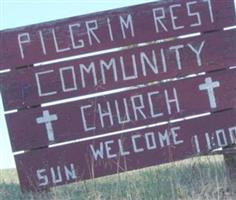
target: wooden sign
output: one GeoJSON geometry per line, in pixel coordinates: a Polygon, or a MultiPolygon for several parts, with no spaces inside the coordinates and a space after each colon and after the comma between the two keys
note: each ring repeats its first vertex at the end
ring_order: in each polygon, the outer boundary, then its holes
{"type": "Polygon", "coordinates": [[[217,0],[164,0],[151,3],[81,16],[19,28],[0,31],[0,70],[11,69],[5,73],[0,73],[0,86],[6,117],[13,152],[17,152],[15,159],[22,189],[26,191],[41,191],[50,187],[87,179],[94,178],[183,159],[196,155],[206,154],[213,149],[235,143],[236,129],[236,89],[236,69],[232,67],[236,64],[236,30],[222,30],[226,27],[236,25],[234,0],[221,1],[217,0]],[[188,120],[184,119],[208,112],[212,115],[188,120]],[[188,35],[196,32],[200,32],[198,36],[188,35]],[[83,55],[94,52],[99,55],[83,55]],[[51,60],[50,64],[40,63],[51,60]],[[106,49],[108,52],[98,52],[106,49]],[[149,44],[157,39],[156,43],[149,44]]]}
{"type": "Polygon", "coordinates": [[[209,116],[171,124],[167,124],[159,127],[148,128],[119,135],[108,136],[103,138],[46,149],[41,149],[18,155],[16,157],[17,168],[23,190],[39,191],[50,187],[74,182],[123,172],[183,159],[193,156],[206,154],[211,150],[219,147],[223,147],[228,145],[234,143],[236,135],[236,111],[226,111],[228,112],[219,113],[209,116]]]}
{"type": "Polygon", "coordinates": [[[106,91],[123,87],[132,86],[170,78],[181,77],[189,74],[216,70],[225,68],[235,64],[236,40],[236,30],[222,31],[211,34],[206,34],[196,37],[164,43],[150,45],[148,46],[95,56],[82,59],[61,62],[41,67],[29,68],[14,71],[11,73],[2,76],[2,87],[1,91],[5,110],[18,109],[24,107],[38,105],[44,103],[93,93],[106,91]]]}
{"type": "Polygon", "coordinates": [[[118,9],[81,16],[40,24],[1,31],[0,36],[0,69],[3,69],[22,66],[29,65],[39,62],[72,56],[112,48],[119,47],[177,36],[187,34],[221,29],[224,27],[235,25],[235,19],[234,0],[221,1],[217,0],[200,0],[196,1],[170,0],[163,0],[141,5],[118,9]]]}
{"type": "Polygon", "coordinates": [[[12,145],[13,151],[17,151],[31,149],[48,146],[50,144],[84,138],[115,131],[127,129],[160,122],[187,116],[194,115],[206,112],[226,109],[235,107],[235,99],[236,93],[235,89],[236,81],[236,69],[203,76],[178,81],[174,81],[119,93],[72,102],[48,107],[29,109],[19,112],[6,115],[9,133],[12,140],[12,145]]]}

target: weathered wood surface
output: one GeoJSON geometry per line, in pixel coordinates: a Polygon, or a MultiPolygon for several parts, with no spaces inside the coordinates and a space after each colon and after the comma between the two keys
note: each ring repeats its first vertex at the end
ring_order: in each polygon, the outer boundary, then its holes
{"type": "Polygon", "coordinates": [[[46,149],[41,149],[14,156],[16,161],[21,184],[23,190],[42,190],[53,186],[104,176],[160,164],[183,159],[193,156],[206,154],[211,150],[231,144],[235,141],[236,133],[236,111],[232,110],[221,113],[219,113],[204,117],[161,126],[131,132],[120,135],[115,135],[93,140],[87,141],[46,149]]]}
{"type": "Polygon", "coordinates": [[[156,127],[133,131],[129,129],[202,113],[234,108],[236,104],[236,69],[210,73],[203,76],[158,84],[122,92],[46,107],[34,107],[43,103],[140,84],[188,75],[193,73],[214,71],[235,65],[236,40],[236,30],[222,31],[224,27],[236,25],[234,0],[174,0],[164,0],[141,5],[107,11],[13,29],[0,31],[0,70],[11,69],[9,73],[0,75],[1,92],[6,110],[19,109],[17,112],[6,115],[13,152],[28,150],[22,154],[15,155],[16,163],[22,189],[34,191],[48,189],[49,187],[141,168],[182,159],[192,156],[205,154],[213,149],[235,143],[236,129],[236,111],[232,110],[213,114],[209,116],[156,127]],[[142,43],[189,34],[202,31],[201,36],[173,41],[93,56],[67,61],[60,60],[68,57],[142,43]],[[45,148],[49,145],[83,138],[87,141],[51,148],[45,148]],[[87,140],[90,137],[121,130],[126,133],[87,140]],[[57,63],[35,67],[31,67],[36,63],[55,59],[60,59],[57,63]]]}
{"type": "Polygon", "coordinates": [[[57,63],[41,67],[29,68],[14,71],[1,76],[2,85],[1,90],[5,110],[16,109],[29,106],[38,105],[48,102],[99,92],[156,81],[171,78],[179,77],[194,73],[210,71],[226,68],[236,64],[236,30],[230,30],[228,31],[216,32],[195,37],[169,42],[162,43],[118,52],[69,61],[57,63]]]}
{"type": "Polygon", "coordinates": [[[68,103],[46,107],[29,109],[6,115],[6,119],[12,144],[13,151],[35,148],[45,146],[51,143],[65,142],[65,141],[88,137],[106,133],[155,123],[201,113],[226,109],[235,107],[236,85],[236,69],[222,72],[217,72],[198,77],[155,85],[128,91],[68,103]]]}
{"type": "Polygon", "coordinates": [[[163,0],[141,5],[101,12],[44,23],[14,29],[4,30],[0,32],[0,69],[3,69],[29,65],[39,62],[72,56],[111,48],[118,47],[155,40],[186,34],[197,32],[203,32],[221,29],[227,26],[231,26],[236,24],[234,5],[234,0],[200,0],[194,1],[174,0],[163,0]]]}

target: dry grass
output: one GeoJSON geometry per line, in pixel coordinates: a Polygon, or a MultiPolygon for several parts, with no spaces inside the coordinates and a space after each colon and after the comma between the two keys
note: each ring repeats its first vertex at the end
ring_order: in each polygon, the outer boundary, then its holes
{"type": "Polygon", "coordinates": [[[22,194],[19,187],[17,177],[15,170],[6,170],[0,171],[0,199],[3,200],[81,200],[151,200],[187,200],[191,199],[196,200],[232,200],[236,199],[236,194],[228,191],[223,160],[221,156],[212,156],[210,157],[201,157],[159,166],[111,176],[69,185],[59,187],[52,189],[48,194],[22,194]]]}

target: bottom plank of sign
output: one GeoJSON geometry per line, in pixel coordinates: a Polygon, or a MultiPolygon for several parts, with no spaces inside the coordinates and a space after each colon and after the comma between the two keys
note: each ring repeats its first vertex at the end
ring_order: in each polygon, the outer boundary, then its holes
{"type": "Polygon", "coordinates": [[[160,164],[183,159],[196,155],[203,155],[216,148],[225,146],[234,143],[236,135],[236,110],[231,110],[195,119],[186,120],[181,122],[168,124],[157,127],[151,127],[144,129],[123,134],[108,136],[102,138],[45,149],[40,149],[20,154],[15,156],[16,163],[22,189],[25,191],[38,191],[46,189],[50,187],[64,184],[118,173],[160,164]]]}

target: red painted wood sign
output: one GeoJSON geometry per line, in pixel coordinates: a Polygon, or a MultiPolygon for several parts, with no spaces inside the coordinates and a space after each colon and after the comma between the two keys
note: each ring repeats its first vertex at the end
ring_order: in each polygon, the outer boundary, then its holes
{"type": "Polygon", "coordinates": [[[151,3],[81,16],[14,29],[0,31],[0,70],[11,69],[0,75],[0,86],[11,143],[15,158],[21,186],[24,191],[42,191],[50,187],[142,168],[183,159],[193,156],[206,154],[217,148],[233,144],[236,136],[236,68],[236,30],[228,27],[236,25],[234,4],[233,0],[222,1],[216,0],[164,0],[151,3]]]}

